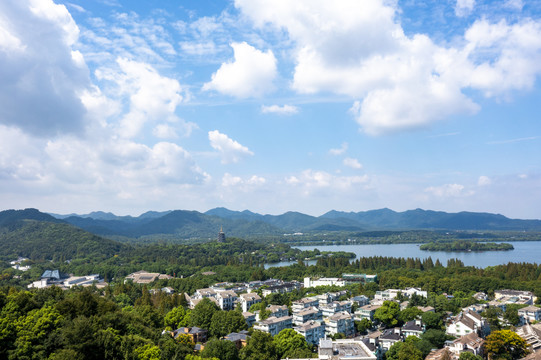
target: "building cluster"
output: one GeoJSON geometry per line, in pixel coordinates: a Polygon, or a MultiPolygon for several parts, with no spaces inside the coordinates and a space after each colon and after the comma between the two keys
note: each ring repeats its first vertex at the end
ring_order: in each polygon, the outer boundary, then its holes
{"type": "Polygon", "coordinates": [[[29,288],[46,288],[54,285],[64,289],[68,289],[77,286],[94,286],[101,288],[107,286],[107,283],[97,274],[82,276],[76,276],[63,274],[58,270],[47,270],[41,275],[40,279],[28,285],[29,288]]]}
{"type": "Polygon", "coordinates": [[[10,264],[12,268],[18,270],[23,271],[27,271],[32,267],[29,265],[21,265],[25,262],[29,260],[28,258],[20,257],[18,257],[18,259],[11,261],[10,264]]]}

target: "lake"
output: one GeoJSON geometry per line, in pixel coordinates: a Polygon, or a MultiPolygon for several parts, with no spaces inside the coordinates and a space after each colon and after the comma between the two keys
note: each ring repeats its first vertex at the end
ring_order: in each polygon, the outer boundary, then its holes
{"type": "MultiPolygon", "coordinates": [[[[537,263],[541,263],[541,241],[518,241],[516,242],[508,242],[514,246],[514,250],[506,251],[462,252],[449,252],[437,251],[435,252],[423,251],[419,249],[420,244],[385,244],[363,245],[333,245],[299,246],[295,247],[301,250],[312,250],[316,248],[322,251],[342,251],[355,253],[358,258],[363,257],[380,256],[412,258],[418,258],[422,259],[430,257],[435,262],[438,258],[445,267],[448,259],[455,258],[459,259],[467,266],[473,266],[483,268],[490,266],[505,264],[509,262],[521,263],[519,262],[537,263]]],[[[267,265],[265,267],[284,266],[289,265],[296,262],[281,262],[267,265]]],[[[309,265],[315,264],[315,261],[309,261],[309,265]]]]}

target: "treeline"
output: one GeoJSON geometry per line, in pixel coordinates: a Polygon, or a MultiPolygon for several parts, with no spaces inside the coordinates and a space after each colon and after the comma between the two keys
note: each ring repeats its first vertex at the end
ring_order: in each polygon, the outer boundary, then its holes
{"type": "Polygon", "coordinates": [[[505,251],[514,249],[513,245],[506,243],[500,243],[488,242],[486,243],[470,241],[455,241],[450,243],[448,242],[433,242],[426,244],[421,245],[420,248],[421,250],[432,251],[505,251]]]}

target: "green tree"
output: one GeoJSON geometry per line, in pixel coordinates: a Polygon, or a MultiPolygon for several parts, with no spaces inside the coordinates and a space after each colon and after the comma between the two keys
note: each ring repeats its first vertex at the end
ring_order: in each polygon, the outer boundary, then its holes
{"type": "Polygon", "coordinates": [[[359,321],[355,321],[355,325],[358,332],[363,335],[367,334],[367,331],[373,327],[373,324],[369,319],[365,318],[364,318],[359,321]]]}
{"type": "Polygon", "coordinates": [[[160,348],[158,346],[150,344],[148,344],[141,347],[136,348],[135,351],[138,357],[138,359],[145,360],[160,360],[161,354],[160,348]]]}
{"type": "Polygon", "coordinates": [[[498,359],[513,360],[522,358],[529,353],[527,343],[518,335],[514,332],[509,330],[499,330],[493,332],[487,336],[485,343],[485,350],[491,359],[498,359]]]}
{"type": "Polygon", "coordinates": [[[217,358],[221,360],[238,360],[239,358],[238,350],[236,346],[233,342],[226,340],[221,340],[214,338],[206,343],[201,355],[202,358],[217,358]]]}
{"type": "Polygon", "coordinates": [[[387,327],[391,327],[397,325],[398,321],[397,317],[400,311],[400,307],[399,304],[393,301],[384,301],[383,305],[377,309],[374,315],[374,318],[384,323],[387,327]]]}
{"type": "Polygon", "coordinates": [[[217,305],[213,302],[207,298],[203,298],[194,308],[191,313],[191,325],[205,329],[209,330],[212,322],[212,317],[216,312],[221,311],[217,305]]]}
{"type": "Polygon", "coordinates": [[[279,358],[277,350],[272,337],[270,334],[256,330],[248,340],[246,346],[240,350],[239,355],[241,360],[276,360],[279,358]]]}
{"type": "Polygon", "coordinates": [[[419,308],[415,307],[409,307],[405,309],[401,311],[400,311],[397,317],[400,322],[405,323],[412,320],[416,319],[419,316],[423,314],[423,313],[419,308]]]}
{"type": "Polygon", "coordinates": [[[483,358],[482,357],[478,355],[474,355],[473,353],[467,352],[462,352],[459,357],[459,360],[483,360],[483,358]]]}
{"type": "Polygon", "coordinates": [[[426,328],[427,329],[433,329],[442,330],[443,328],[443,323],[441,315],[439,313],[429,312],[425,312],[421,317],[422,321],[426,328]]]}
{"type": "Polygon", "coordinates": [[[435,329],[428,329],[421,335],[421,339],[428,341],[431,345],[432,343],[433,348],[442,348],[445,342],[448,338],[448,337],[444,331],[435,329]]]}
{"type": "Polygon", "coordinates": [[[181,306],[174,308],[168,312],[164,319],[164,323],[165,327],[169,327],[174,330],[180,327],[184,327],[189,325],[190,321],[190,316],[188,312],[181,306]]]}
{"type": "Polygon", "coordinates": [[[305,339],[305,337],[292,329],[284,329],[278,334],[274,337],[274,343],[276,347],[278,354],[281,358],[291,357],[292,352],[297,349],[309,349],[309,346],[305,339]]]}
{"type": "Polygon", "coordinates": [[[403,346],[399,349],[398,356],[397,360],[423,360],[424,358],[422,354],[421,350],[418,349],[414,343],[408,342],[404,342],[403,346]]]}
{"type": "Polygon", "coordinates": [[[235,311],[218,311],[214,313],[211,319],[211,322],[209,330],[212,336],[220,338],[232,332],[236,332],[247,329],[246,321],[244,317],[241,312],[235,311]]]}

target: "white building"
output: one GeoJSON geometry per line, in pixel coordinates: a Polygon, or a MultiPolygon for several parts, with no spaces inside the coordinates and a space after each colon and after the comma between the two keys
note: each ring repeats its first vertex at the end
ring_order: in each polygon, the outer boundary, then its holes
{"type": "Polygon", "coordinates": [[[486,321],[478,313],[471,311],[467,311],[459,314],[450,324],[446,326],[446,333],[455,336],[462,336],[467,335],[471,333],[479,333],[482,335],[488,332],[488,327],[486,321]]]}
{"type": "Polygon", "coordinates": [[[306,297],[292,302],[292,311],[293,313],[301,311],[306,308],[314,307],[318,307],[319,305],[319,301],[318,297],[306,297]]]}
{"type": "Polygon", "coordinates": [[[319,344],[320,339],[325,338],[325,325],[323,322],[315,321],[308,321],[298,326],[293,328],[295,331],[304,336],[307,342],[315,345],[319,344]]]}
{"type": "Polygon", "coordinates": [[[297,325],[301,325],[309,321],[314,320],[314,321],[319,320],[317,321],[322,320],[322,314],[320,310],[316,307],[309,307],[311,308],[306,308],[300,311],[293,313],[293,324],[297,325]]]}
{"type": "Polygon", "coordinates": [[[250,308],[253,305],[261,302],[261,297],[256,293],[249,293],[245,294],[241,294],[239,297],[239,303],[241,304],[243,312],[247,312],[250,308]]]}
{"type": "Polygon", "coordinates": [[[535,321],[540,321],[541,319],[541,308],[531,305],[532,306],[525,307],[518,310],[518,315],[522,318],[524,323],[528,322],[529,323],[535,321]]]}
{"type": "Polygon", "coordinates": [[[355,331],[354,320],[352,315],[346,312],[339,312],[325,319],[326,327],[326,333],[329,335],[333,335],[339,333],[345,334],[346,337],[350,337],[355,335],[355,331]]]}
{"type": "Polygon", "coordinates": [[[67,279],[63,281],[63,286],[70,288],[74,286],[89,286],[93,284],[104,284],[104,280],[97,274],[93,274],[93,275],[82,276],[76,277],[78,276],[72,276],[67,279]]]}
{"type": "Polygon", "coordinates": [[[309,277],[305,277],[304,280],[304,287],[306,288],[322,286],[342,286],[342,287],[346,285],[346,281],[341,278],[325,278],[313,279],[313,280],[309,277]]]}
{"type": "Polygon", "coordinates": [[[292,316],[286,316],[278,318],[274,317],[270,317],[264,320],[259,321],[254,325],[254,329],[266,332],[273,336],[277,335],[282,329],[292,328],[292,316]]]}
{"type": "Polygon", "coordinates": [[[319,360],[376,360],[377,358],[375,354],[361,341],[353,339],[342,339],[333,341],[329,339],[321,339],[319,345],[319,360]]]}
{"type": "Polygon", "coordinates": [[[233,310],[238,297],[236,293],[230,290],[225,290],[223,291],[218,291],[216,295],[216,299],[218,302],[218,306],[223,310],[233,310]]]}

